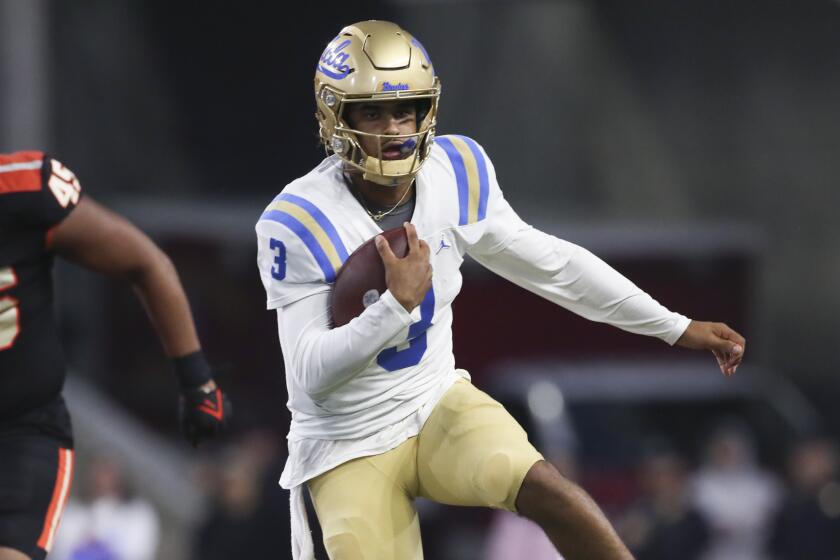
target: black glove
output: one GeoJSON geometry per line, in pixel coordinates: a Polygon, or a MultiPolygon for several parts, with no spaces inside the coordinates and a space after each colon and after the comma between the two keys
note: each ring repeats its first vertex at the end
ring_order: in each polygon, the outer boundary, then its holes
{"type": "Polygon", "coordinates": [[[179,401],[179,416],[181,428],[188,440],[192,443],[193,447],[197,447],[202,441],[215,436],[225,428],[232,413],[232,408],[229,398],[218,388],[208,391],[197,388],[192,389],[182,389],[179,401]]]}
{"type": "Polygon", "coordinates": [[[215,436],[225,428],[232,413],[232,408],[229,400],[219,388],[205,390],[201,388],[212,380],[212,371],[203,354],[200,350],[191,354],[173,359],[173,365],[180,385],[179,418],[182,431],[195,448],[204,440],[215,436]]]}

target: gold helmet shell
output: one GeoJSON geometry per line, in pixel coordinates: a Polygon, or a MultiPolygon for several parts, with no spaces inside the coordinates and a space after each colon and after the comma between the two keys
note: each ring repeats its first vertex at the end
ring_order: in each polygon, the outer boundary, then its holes
{"type": "Polygon", "coordinates": [[[441,88],[428,55],[422,45],[410,34],[391,22],[371,20],[357,23],[346,27],[328,44],[317,65],[314,83],[320,137],[327,151],[335,153],[347,164],[363,173],[364,179],[386,186],[397,185],[413,178],[429,156],[434,137],[438,104],[441,88]],[[400,135],[370,134],[353,129],[343,117],[349,103],[387,101],[418,100],[417,133],[400,135]],[[385,160],[382,156],[382,145],[391,140],[402,140],[411,152],[400,160],[385,160]],[[359,140],[361,136],[376,137],[379,153],[370,155],[362,149],[359,140]]]}

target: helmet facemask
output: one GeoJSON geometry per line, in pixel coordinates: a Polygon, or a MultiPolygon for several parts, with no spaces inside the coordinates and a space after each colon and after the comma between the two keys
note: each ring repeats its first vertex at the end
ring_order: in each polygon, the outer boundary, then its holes
{"type": "Polygon", "coordinates": [[[385,186],[393,186],[409,181],[415,176],[430,153],[435,133],[438,88],[434,91],[418,95],[370,98],[370,97],[351,98],[326,86],[318,97],[318,106],[320,127],[320,136],[328,154],[335,153],[352,168],[362,173],[364,179],[385,186]],[[378,134],[365,132],[354,128],[345,116],[350,104],[384,102],[398,100],[416,100],[417,132],[404,134],[378,134]],[[383,159],[383,146],[392,141],[401,141],[403,157],[399,159],[383,159]],[[372,138],[376,147],[376,153],[367,153],[362,146],[361,138],[372,138]]]}

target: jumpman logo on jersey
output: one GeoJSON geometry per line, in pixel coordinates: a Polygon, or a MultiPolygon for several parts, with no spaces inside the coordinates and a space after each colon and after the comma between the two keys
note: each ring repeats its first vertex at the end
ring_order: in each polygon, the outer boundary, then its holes
{"type": "Polygon", "coordinates": [[[447,244],[446,243],[444,239],[443,238],[440,240],[440,244],[436,252],[436,254],[440,253],[440,251],[446,248],[451,248],[451,246],[447,244]]]}

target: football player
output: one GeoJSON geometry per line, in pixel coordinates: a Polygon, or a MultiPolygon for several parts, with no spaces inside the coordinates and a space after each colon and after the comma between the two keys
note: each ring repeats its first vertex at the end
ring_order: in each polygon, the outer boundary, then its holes
{"type": "Polygon", "coordinates": [[[292,419],[289,436],[289,457],[280,482],[293,493],[293,555],[299,559],[314,558],[300,492],[308,486],[323,532],[325,545],[332,559],[423,558],[414,498],[420,496],[445,504],[504,508],[537,521],[566,559],[625,559],[631,557],[598,507],[582,489],[562,477],[528,441],[527,435],[501,405],[472,385],[467,372],[457,368],[452,351],[452,303],[462,286],[460,267],[466,253],[494,272],[586,318],[688,347],[712,350],[724,374],[731,375],[743,359],[745,339],[724,324],[694,321],[668,310],[587,250],[536,230],[520,219],[503,196],[490,158],[474,139],[453,135],[434,137],[441,85],[429,55],[415,37],[391,22],[367,21],[344,27],[323,52],[315,72],[316,116],[328,155],[313,171],[287,185],[267,207],[257,223],[258,265],[270,309],[276,309],[292,419]],[[376,243],[385,266],[387,291],[348,324],[332,329],[329,308],[330,286],[347,256],[368,239],[404,223],[410,251],[398,259],[380,236],[376,243]]]}
{"type": "Polygon", "coordinates": [[[54,316],[52,266],[55,255],[129,283],[140,298],[174,368],[180,387],[180,425],[194,446],[222,429],[230,415],[229,402],[215,383],[199,343],[187,299],[176,271],[167,256],[146,236],[125,219],[83,195],[78,179],[67,167],[42,152],[30,151],[0,155],[0,560],[42,560],[51,547],[71,485],[73,473],[73,437],[70,418],[62,396],[65,362],[54,316]]]}

